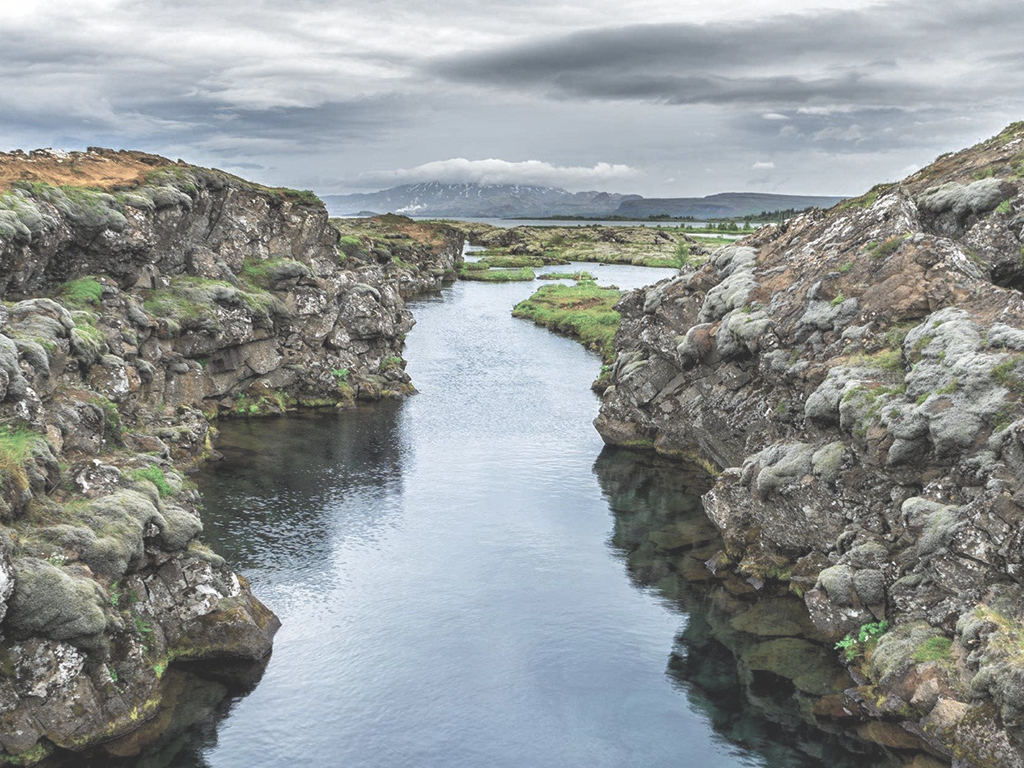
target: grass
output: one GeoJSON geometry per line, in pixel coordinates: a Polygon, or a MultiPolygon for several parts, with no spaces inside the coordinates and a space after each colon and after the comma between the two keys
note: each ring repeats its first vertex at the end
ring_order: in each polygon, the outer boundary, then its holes
{"type": "Polygon", "coordinates": [[[298,264],[293,259],[275,258],[263,260],[250,257],[244,260],[239,275],[250,287],[259,290],[265,290],[269,289],[272,275],[275,269],[282,266],[298,264]]]}
{"type": "Polygon", "coordinates": [[[158,490],[160,497],[174,495],[174,489],[167,481],[163,472],[159,467],[153,466],[132,470],[129,476],[133,481],[146,480],[154,484],[158,490]]]}
{"type": "Polygon", "coordinates": [[[339,252],[346,257],[357,258],[364,258],[366,255],[362,240],[357,236],[349,235],[340,238],[338,245],[339,252]]]}
{"type": "Polygon", "coordinates": [[[41,439],[39,434],[25,427],[21,426],[12,428],[8,426],[0,426],[0,469],[19,472],[22,465],[32,454],[33,449],[37,443],[41,439]]]}
{"type": "Polygon", "coordinates": [[[875,368],[902,373],[903,369],[902,355],[900,349],[886,349],[870,354],[862,353],[851,356],[848,361],[849,365],[875,368]]]}
{"type": "Polygon", "coordinates": [[[875,185],[865,194],[857,198],[850,199],[842,202],[836,206],[836,210],[840,211],[855,208],[860,208],[864,209],[868,208],[874,204],[879,196],[895,186],[895,184],[890,183],[875,185]]]}
{"type": "Polygon", "coordinates": [[[879,260],[887,257],[896,251],[908,236],[900,235],[889,238],[881,243],[873,242],[868,244],[867,250],[872,260],[879,260]]]}
{"type": "Polygon", "coordinates": [[[945,637],[937,636],[930,638],[920,645],[913,653],[913,660],[919,663],[937,661],[944,661],[949,659],[952,643],[950,639],[945,637]]]}
{"type": "Polygon", "coordinates": [[[459,277],[464,280],[491,282],[533,281],[536,276],[532,268],[528,267],[517,269],[497,269],[493,270],[483,269],[464,269],[459,273],[459,277]]]}
{"type": "Polygon", "coordinates": [[[586,346],[599,352],[606,363],[610,363],[614,356],[613,340],[621,319],[614,307],[621,296],[619,289],[599,287],[595,283],[587,281],[571,286],[558,284],[543,286],[529,298],[517,304],[513,311],[512,316],[529,319],[538,324],[576,339],[586,346]]]}
{"type": "Polygon", "coordinates": [[[579,271],[572,273],[553,272],[538,274],[536,279],[547,280],[563,280],[586,281],[593,281],[597,278],[591,273],[586,271],[579,271]]]}
{"type": "Polygon", "coordinates": [[[544,265],[543,259],[533,256],[496,253],[489,253],[479,263],[486,263],[489,267],[504,268],[540,267],[544,265]]]}
{"type": "Polygon", "coordinates": [[[85,277],[63,283],[56,291],[56,296],[66,304],[76,308],[95,307],[99,305],[102,294],[102,285],[97,279],[85,277]]]}

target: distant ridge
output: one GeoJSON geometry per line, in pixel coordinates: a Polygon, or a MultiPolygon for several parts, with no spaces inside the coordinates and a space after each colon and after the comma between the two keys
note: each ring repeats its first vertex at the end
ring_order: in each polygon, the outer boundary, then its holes
{"type": "Polygon", "coordinates": [[[561,188],[511,184],[487,185],[473,183],[451,184],[437,181],[399,186],[378,192],[344,195],[327,195],[322,198],[333,215],[346,216],[373,213],[395,213],[413,216],[460,218],[523,218],[560,216],[645,218],[662,216],[704,218],[722,218],[751,216],[766,212],[815,207],[827,208],[841,201],[842,197],[781,195],[760,193],[722,193],[700,198],[654,198],[594,191],[571,193],[561,188]]]}
{"type": "Polygon", "coordinates": [[[472,183],[455,184],[429,182],[400,186],[372,193],[344,195],[327,195],[322,198],[331,212],[337,215],[346,215],[363,211],[420,216],[451,217],[473,217],[558,216],[562,215],[599,216],[611,215],[624,201],[640,198],[636,195],[625,195],[594,191],[571,193],[564,189],[529,185],[484,185],[472,183]]]}
{"type": "Polygon", "coordinates": [[[803,210],[814,207],[830,208],[845,198],[833,196],[803,196],[760,193],[721,193],[705,197],[695,198],[643,198],[624,200],[615,212],[617,216],[644,218],[661,216],[707,218],[722,218],[751,216],[766,212],[789,210],[803,210]]]}

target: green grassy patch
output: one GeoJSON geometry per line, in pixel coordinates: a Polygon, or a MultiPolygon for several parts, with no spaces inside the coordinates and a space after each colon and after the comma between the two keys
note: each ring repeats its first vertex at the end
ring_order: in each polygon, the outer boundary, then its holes
{"type": "Polygon", "coordinates": [[[886,349],[870,354],[863,353],[852,356],[847,363],[852,366],[859,366],[877,368],[890,371],[899,372],[903,372],[902,352],[898,349],[886,349]]]}
{"type": "Polygon", "coordinates": [[[464,280],[490,282],[500,282],[533,281],[536,276],[532,268],[528,267],[517,269],[464,269],[460,271],[459,277],[464,280]]]}
{"type": "Polygon", "coordinates": [[[595,281],[596,279],[592,273],[585,271],[578,271],[573,273],[551,272],[538,274],[536,279],[547,280],[564,280],[587,281],[595,281]]]}
{"type": "Polygon", "coordinates": [[[881,243],[873,242],[868,244],[867,249],[869,255],[872,260],[879,260],[887,257],[896,251],[905,240],[906,236],[897,235],[890,238],[881,243]]]}
{"type": "Polygon", "coordinates": [[[914,661],[918,663],[949,660],[952,642],[949,638],[938,636],[930,638],[923,643],[914,651],[913,656],[914,661]]]}
{"type": "Polygon", "coordinates": [[[543,286],[529,298],[517,304],[513,311],[513,316],[529,319],[538,324],[577,339],[589,348],[599,351],[606,362],[610,362],[614,355],[612,341],[621,321],[620,314],[613,309],[621,296],[619,289],[598,287],[595,283],[587,281],[571,286],[558,284],[543,286]]]}
{"type": "Polygon", "coordinates": [[[488,253],[479,263],[486,263],[488,266],[498,268],[510,268],[539,267],[544,265],[543,259],[533,256],[496,253],[488,253]]]}
{"type": "Polygon", "coordinates": [[[840,203],[836,206],[836,210],[840,211],[855,208],[860,208],[864,209],[868,208],[875,203],[880,195],[896,185],[891,183],[886,184],[882,183],[874,186],[865,194],[859,197],[847,200],[840,203]]]}
{"type": "Polygon", "coordinates": [[[55,292],[55,296],[65,304],[76,308],[95,307],[99,305],[102,294],[102,284],[94,278],[85,277],[63,283],[55,292]]]}
{"type": "Polygon", "coordinates": [[[12,470],[20,467],[32,454],[32,450],[41,438],[39,434],[23,426],[14,427],[0,426],[0,469],[12,470]]]}
{"type": "Polygon", "coordinates": [[[134,481],[145,480],[154,484],[158,490],[160,496],[170,496],[174,494],[174,489],[167,481],[163,472],[158,466],[151,466],[132,470],[128,475],[134,481]]]}

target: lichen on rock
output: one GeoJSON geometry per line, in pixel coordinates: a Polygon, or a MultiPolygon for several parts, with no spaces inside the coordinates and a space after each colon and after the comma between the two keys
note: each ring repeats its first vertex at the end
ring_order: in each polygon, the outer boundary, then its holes
{"type": "Polygon", "coordinates": [[[640,434],[662,454],[698,456],[723,470],[704,500],[707,513],[722,532],[726,562],[750,577],[790,580],[819,630],[836,640],[884,621],[893,625],[868,658],[855,663],[891,704],[878,710],[880,717],[901,719],[929,737],[931,746],[970,764],[986,764],[984,754],[1015,755],[1006,765],[1024,765],[1015,656],[1019,606],[998,615],[989,607],[994,594],[1020,589],[1024,575],[1024,486],[1024,275],[1020,221],[1013,213],[1024,206],[1018,171],[1024,158],[1024,124],[1015,124],[997,137],[829,211],[814,211],[761,231],[662,284],[622,297],[617,354],[596,426],[608,443],[623,444],[640,434]],[[950,659],[923,661],[947,648],[950,659]]]}

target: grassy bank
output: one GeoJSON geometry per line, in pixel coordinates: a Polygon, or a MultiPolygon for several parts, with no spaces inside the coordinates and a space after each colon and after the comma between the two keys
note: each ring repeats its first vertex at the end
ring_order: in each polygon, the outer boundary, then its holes
{"type": "Polygon", "coordinates": [[[532,268],[526,267],[518,269],[495,269],[479,268],[475,265],[465,265],[459,275],[460,279],[473,281],[496,282],[531,281],[535,279],[535,274],[532,268]]]}
{"type": "Polygon", "coordinates": [[[513,316],[529,319],[538,324],[576,339],[589,348],[600,352],[606,364],[611,361],[614,355],[612,342],[620,322],[620,314],[613,309],[622,294],[618,289],[600,287],[591,281],[582,281],[574,285],[555,284],[542,286],[529,298],[517,304],[513,311],[513,316]]]}

